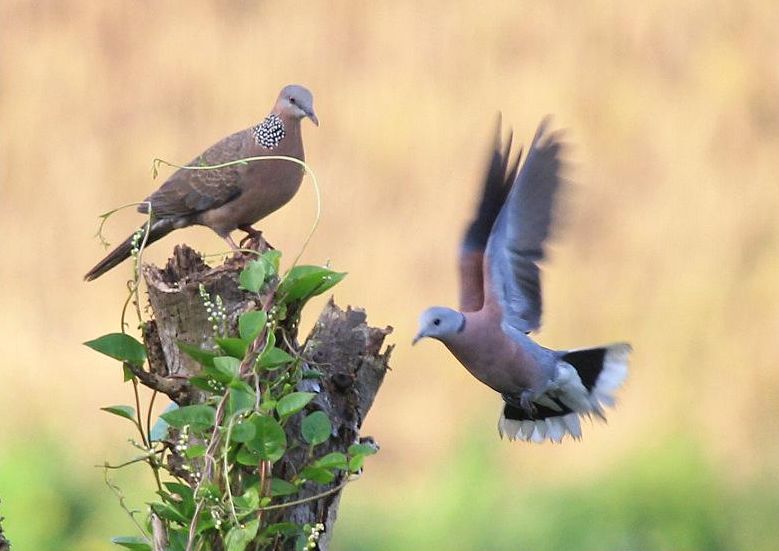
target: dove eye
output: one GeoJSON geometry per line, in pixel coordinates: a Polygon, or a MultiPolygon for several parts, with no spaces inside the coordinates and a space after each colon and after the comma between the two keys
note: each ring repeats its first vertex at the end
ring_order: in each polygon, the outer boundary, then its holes
{"type": "Polygon", "coordinates": [[[289,99],[290,103],[295,104],[296,102],[295,98],[293,97],[289,99]]]}
{"type": "Polygon", "coordinates": [[[433,324],[437,326],[440,325],[441,321],[440,319],[435,319],[434,321],[433,319],[433,324]]]}

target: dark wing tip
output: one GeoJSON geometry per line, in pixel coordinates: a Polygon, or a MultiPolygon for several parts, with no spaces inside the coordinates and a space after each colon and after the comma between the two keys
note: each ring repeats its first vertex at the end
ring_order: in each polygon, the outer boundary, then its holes
{"type": "Polygon", "coordinates": [[[488,166],[485,172],[480,200],[473,219],[467,228],[463,242],[463,248],[467,250],[483,250],[486,246],[490,232],[512,186],[521,155],[521,150],[515,162],[510,164],[510,152],[513,141],[513,133],[510,129],[505,145],[502,145],[502,118],[499,112],[497,119],[497,124],[488,166]]]}

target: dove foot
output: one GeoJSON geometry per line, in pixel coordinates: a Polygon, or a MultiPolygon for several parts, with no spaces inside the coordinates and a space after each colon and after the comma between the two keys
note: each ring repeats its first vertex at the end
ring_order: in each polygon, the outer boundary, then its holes
{"type": "Polygon", "coordinates": [[[524,390],[518,394],[501,394],[505,402],[515,407],[519,407],[525,411],[531,419],[535,418],[537,412],[535,404],[533,402],[533,398],[536,394],[531,390],[524,390]]]}
{"type": "Polygon", "coordinates": [[[524,390],[520,395],[519,399],[520,405],[530,416],[532,418],[534,418],[536,413],[536,408],[532,400],[534,395],[532,391],[528,390],[524,390]]]}
{"type": "Polygon", "coordinates": [[[243,237],[239,243],[242,248],[247,241],[255,240],[259,241],[262,237],[262,231],[254,229],[251,225],[241,225],[237,228],[247,233],[247,235],[243,237]]]}
{"type": "Polygon", "coordinates": [[[227,243],[230,248],[238,254],[239,254],[238,251],[239,247],[228,233],[226,236],[223,236],[224,241],[227,243]]]}
{"type": "Polygon", "coordinates": [[[247,235],[243,237],[239,243],[240,247],[261,251],[270,250],[275,250],[273,246],[268,243],[263,237],[262,231],[255,229],[249,225],[242,225],[237,228],[247,233],[247,235]]]}

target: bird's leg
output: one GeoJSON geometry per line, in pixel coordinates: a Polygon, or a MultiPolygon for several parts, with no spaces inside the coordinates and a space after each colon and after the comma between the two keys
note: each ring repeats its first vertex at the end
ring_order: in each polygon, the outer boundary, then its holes
{"type": "Polygon", "coordinates": [[[225,235],[227,236],[223,236],[223,238],[233,251],[237,251],[235,252],[238,253],[239,246],[237,245],[229,234],[225,235]]]}
{"type": "Polygon", "coordinates": [[[535,418],[536,411],[536,407],[532,400],[536,394],[531,389],[526,389],[519,393],[511,393],[513,394],[502,393],[502,397],[505,402],[515,407],[520,408],[526,412],[531,419],[535,418]]]}
{"type": "Polygon", "coordinates": [[[535,417],[536,412],[536,408],[533,402],[533,400],[535,393],[531,390],[527,389],[522,391],[520,395],[519,400],[520,405],[531,417],[531,418],[535,417]]]}
{"type": "Polygon", "coordinates": [[[262,236],[262,231],[254,229],[250,224],[238,225],[238,229],[245,231],[247,235],[242,238],[239,245],[242,247],[246,246],[248,248],[259,249],[262,242],[264,241],[268,249],[274,249],[267,241],[265,241],[262,236]]]}
{"type": "Polygon", "coordinates": [[[251,225],[246,224],[242,225],[239,225],[238,228],[248,234],[242,238],[239,245],[243,246],[246,241],[253,239],[258,239],[262,237],[262,231],[254,229],[251,225]]]}

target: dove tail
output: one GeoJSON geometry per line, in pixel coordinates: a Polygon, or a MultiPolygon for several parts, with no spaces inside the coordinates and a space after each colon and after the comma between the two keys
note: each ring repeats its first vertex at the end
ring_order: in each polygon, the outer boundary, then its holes
{"type": "Polygon", "coordinates": [[[530,413],[517,404],[506,401],[498,425],[499,433],[511,440],[519,439],[525,441],[542,442],[548,439],[559,443],[567,433],[577,440],[582,437],[580,417],[593,415],[605,420],[602,406],[613,406],[615,402],[614,394],[624,381],[628,371],[628,358],[631,348],[626,342],[608,346],[563,352],[558,365],[560,384],[556,394],[543,394],[533,399],[534,412],[530,413]]]}
{"type": "Polygon", "coordinates": [[[596,402],[595,406],[604,405],[612,407],[615,402],[614,393],[623,384],[628,372],[628,357],[632,349],[628,343],[619,343],[609,346],[569,351],[562,356],[562,361],[572,365],[590,396],[590,400],[596,402]]]}
{"type": "MultiPolygon", "coordinates": [[[[131,256],[133,246],[132,243],[135,233],[126,239],[113,250],[84,276],[84,281],[91,281],[99,277],[131,256]]],[[[163,220],[160,220],[152,224],[146,243],[148,245],[158,240],[168,234],[174,229],[173,225],[163,220]]],[[[145,230],[147,226],[143,225],[140,229],[145,230]]]]}

